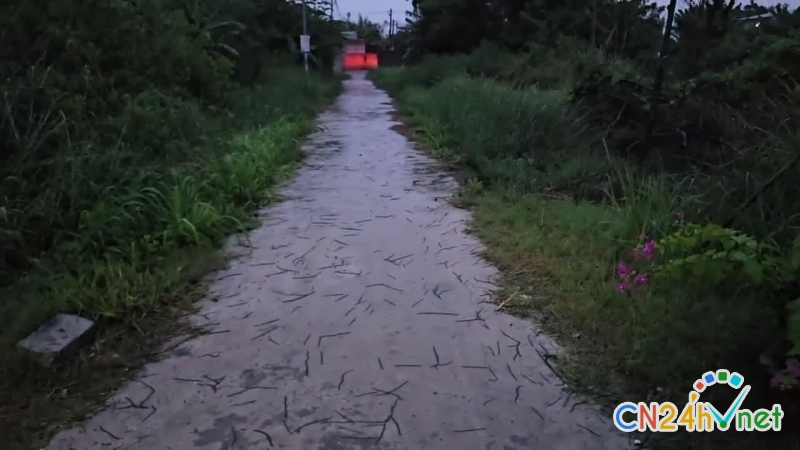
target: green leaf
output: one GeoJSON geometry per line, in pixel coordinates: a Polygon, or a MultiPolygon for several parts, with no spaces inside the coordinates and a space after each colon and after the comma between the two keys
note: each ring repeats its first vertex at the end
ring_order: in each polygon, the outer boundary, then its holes
{"type": "Polygon", "coordinates": [[[741,251],[740,250],[736,250],[729,253],[729,257],[731,260],[743,262],[747,261],[752,258],[750,258],[741,251]]]}
{"type": "Polygon", "coordinates": [[[742,269],[745,274],[756,284],[762,284],[764,280],[764,274],[763,269],[760,264],[753,260],[748,260],[743,262],[742,269]]]}

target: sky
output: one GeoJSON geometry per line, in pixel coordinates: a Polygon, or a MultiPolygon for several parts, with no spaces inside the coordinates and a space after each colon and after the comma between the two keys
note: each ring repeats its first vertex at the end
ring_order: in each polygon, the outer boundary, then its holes
{"type": "MultiPolygon", "coordinates": [[[[346,14],[350,12],[352,21],[358,18],[359,13],[367,18],[371,21],[379,24],[388,23],[389,17],[389,10],[393,10],[393,19],[397,21],[401,26],[405,24],[405,11],[411,9],[411,5],[410,1],[404,0],[337,0],[338,8],[334,8],[334,16],[342,19],[346,18],[346,14]]],[[[386,31],[388,31],[388,26],[386,26],[386,31]]]]}

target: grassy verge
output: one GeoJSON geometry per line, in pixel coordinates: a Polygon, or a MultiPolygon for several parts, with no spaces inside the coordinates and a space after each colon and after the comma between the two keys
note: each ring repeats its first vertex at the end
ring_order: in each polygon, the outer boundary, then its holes
{"type": "MultiPolygon", "coordinates": [[[[380,70],[372,76],[378,85],[387,89],[432,152],[469,172],[461,202],[473,208],[476,233],[488,247],[487,254],[505,273],[504,293],[500,297],[507,308],[518,314],[536,317],[545,330],[557,336],[570,352],[559,364],[573,386],[577,386],[608,407],[623,401],[670,401],[682,406],[694,381],[705,371],[725,368],[743,373],[754,389],[744,406],[755,409],[775,400],[762,367],[758,367],[758,354],[773,342],[779,319],[775,302],[757,290],[723,286],[706,286],[685,280],[653,277],[646,289],[618,293],[616,271],[619,261],[630,261],[632,250],[642,244],[642,235],[661,237],[676,231],[676,213],[690,210],[702,198],[665,174],[646,174],[611,156],[603,146],[601,130],[594,129],[561,90],[515,89],[494,82],[467,78],[462,72],[424,63],[420,68],[380,70]],[[436,76],[427,76],[424,71],[438,71],[436,76]]],[[[790,423],[787,415],[782,433],[679,433],[648,437],[654,448],[798,448],[796,435],[786,431],[790,423]]],[[[710,389],[711,400],[730,403],[729,391],[710,389]]]]}
{"type": "MultiPolygon", "coordinates": [[[[167,116],[159,128],[129,131],[143,133],[140,139],[130,139],[99,153],[90,142],[79,143],[46,161],[56,168],[38,192],[11,205],[15,222],[7,224],[9,234],[46,220],[79,223],[75,229],[52,227],[63,234],[54,238],[59,243],[41,256],[26,276],[0,293],[0,349],[0,429],[11,448],[39,448],[58,427],[84,417],[136,367],[159,354],[154,351],[165,338],[188,329],[175,322],[203,292],[200,277],[224,261],[216,251],[224,238],[254,225],[253,209],[274,198],[273,187],[290,175],[303,156],[298,142],[314,128],[313,117],[322,105],[339,91],[338,80],[309,77],[294,68],[271,70],[262,86],[235,90],[229,110],[213,111],[163,98],[160,111],[153,99],[142,100],[141,109],[130,113],[144,115],[151,126],[160,113],[167,116]],[[102,331],[94,345],[76,359],[51,370],[35,368],[8,351],[15,341],[55,312],[80,313],[98,320],[102,331]],[[153,154],[153,149],[142,144],[158,138],[157,132],[171,151],[168,157],[153,154]],[[69,197],[76,205],[62,210],[60,202],[69,197]]],[[[18,192],[33,192],[23,185],[18,192]]]]}

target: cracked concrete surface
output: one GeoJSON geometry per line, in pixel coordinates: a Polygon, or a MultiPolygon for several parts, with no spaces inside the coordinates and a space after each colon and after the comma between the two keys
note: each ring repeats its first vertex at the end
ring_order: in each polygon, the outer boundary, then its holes
{"type": "Polygon", "coordinates": [[[554,450],[621,449],[630,447],[629,440],[595,410],[570,394],[540,355],[558,351],[555,343],[523,320],[496,312],[488,297],[496,270],[480,258],[481,245],[464,231],[469,214],[448,204],[456,183],[393,128],[391,99],[358,73],[345,82],[345,90],[332,109],[318,117],[320,128],[305,144],[308,158],[295,179],[283,189],[287,200],[263,209],[264,224],[250,234],[250,247],[232,246],[237,255],[227,269],[215,275],[211,297],[192,319],[211,332],[180,345],[164,359],[145,368],[140,378],[124,387],[109,400],[108,407],[80,427],[62,432],[51,441],[48,449],[131,449],[154,450],[216,449],[533,449],[554,450]]]}

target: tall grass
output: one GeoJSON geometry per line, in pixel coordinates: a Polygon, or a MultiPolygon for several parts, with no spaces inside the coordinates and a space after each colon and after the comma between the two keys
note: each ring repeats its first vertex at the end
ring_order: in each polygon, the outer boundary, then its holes
{"type": "Polygon", "coordinates": [[[272,198],[271,188],[302,158],[298,143],[313,127],[313,115],[322,102],[336,93],[338,81],[305,76],[295,69],[270,70],[262,86],[237,90],[227,110],[211,110],[158,93],[151,93],[128,105],[124,127],[125,133],[114,142],[95,139],[73,142],[44,157],[35,152],[23,152],[6,166],[1,184],[6,199],[0,213],[0,245],[5,261],[30,261],[23,279],[19,270],[5,270],[7,285],[0,294],[0,343],[9,344],[54,312],[73,311],[97,318],[119,318],[132,309],[155,306],[164,293],[180,285],[191,272],[180,255],[190,249],[211,249],[227,235],[244,230],[252,221],[251,209],[272,198]]]}
{"type": "Polygon", "coordinates": [[[401,94],[400,99],[411,110],[424,112],[425,116],[447,132],[449,139],[445,144],[457,148],[461,161],[490,183],[502,184],[519,192],[528,192],[549,187],[559,182],[558,175],[567,162],[595,154],[594,144],[597,140],[597,132],[584,123],[580,114],[569,106],[567,95],[558,91],[540,91],[534,88],[523,90],[513,90],[487,80],[477,80],[464,77],[452,77],[428,89],[410,87],[401,94]]]}

